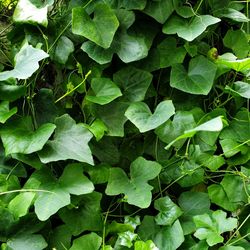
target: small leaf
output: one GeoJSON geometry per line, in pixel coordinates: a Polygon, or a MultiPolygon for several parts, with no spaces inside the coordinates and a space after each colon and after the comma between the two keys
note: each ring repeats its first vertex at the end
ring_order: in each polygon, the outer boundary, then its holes
{"type": "Polygon", "coordinates": [[[83,174],[83,168],[81,165],[77,164],[70,164],[65,167],[65,168],[62,175],[59,180],[62,189],[72,194],[76,195],[80,195],[89,193],[93,192],[94,188],[94,186],[90,180],[83,174]]]}
{"type": "Polygon", "coordinates": [[[24,117],[20,119],[7,124],[4,127],[0,129],[0,133],[3,143],[5,150],[6,155],[9,154],[15,153],[30,154],[37,151],[41,150],[50,137],[54,131],[56,127],[54,124],[47,123],[40,126],[37,130],[33,131],[32,121],[30,117],[24,117]]]}
{"type": "Polygon", "coordinates": [[[217,68],[216,65],[204,57],[199,55],[198,57],[192,58],[189,63],[188,72],[182,64],[177,64],[172,66],[171,74],[170,79],[170,84],[171,86],[187,93],[199,95],[207,95],[210,91],[213,85],[217,68]]]}
{"type": "Polygon", "coordinates": [[[56,118],[55,123],[57,127],[55,133],[53,140],[49,140],[43,149],[43,150],[38,153],[41,161],[45,163],[61,160],[73,159],[81,162],[85,162],[93,165],[93,160],[90,149],[88,143],[92,137],[92,134],[80,123],[76,124],[74,120],[67,114],[63,115],[63,116],[56,118]]]}
{"type": "Polygon", "coordinates": [[[96,103],[102,105],[109,103],[120,96],[122,96],[122,94],[118,86],[108,78],[93,78],[91,82],[91,87],[95,95],[90,95],[89,93],[86,97],[86,98],[88,101],[96,103]]]}
{"type": "Polygon", "coordinates": [[[19,0],[16,7],[14,12],[13,17],[14,22],[19,23],[27,23],[32,24],[34,25],[39,24],[45,27],[47,27],[48,23],[47,15],[49,4],[43,5],[45,6],[40,6],[38,7],[37,5],[33,4],[35,2],[28,0],[19,0]]]}
{"type": "Polygon", "coordinates": [[[14,250],[18,249],[33,250],[41,250],[46,248],[47,246],[47,244],[45,240],[42,235],[38,234],[16,234],[18,235],[14,236],[7,241],[7,246],[6,250],[14,250]]]}
{"type": "Polygon", "coordinates": [[[220,235],[223,233],[228,231],[232,231],[233,229],[237,227],[237,219],[235,218],[226,218],[226,213],[220,210],[218,210],[213,212],[211,216],[207,214],[199,215],[194,216],[193,218],[197,228],[196,233],[195,231],[194,236],[201,240],[205,239],[209,246],[212,246],[217,244],[221,242],[223,242],[224,238],[220,235]]]}
{"type": "Polygon", "coordinates": [[[131,179],[129,179],[124,171],[120,168],[110,168],[110,174],[107,187],[105,193],[108,195],[117,195],[121,193],[125,194],[125,198],[129,204],[132,204],[142,208],[146,208],[150,205],[152,196],[150,191],[154,188],[146,182],[153,179],[160,173],[161,169],[161,165],[156,162],[146,160],[142,157],[138,157],[135,161],[133,161],[130,167],[130,173],[131,179]]]}
{"type": "Polygon", "coordinates": [[[159,214],[156,215],[155,220],[158,226],[159,225],[172,225],[176,219],[182,215],[182,211],[181,210],[168,196],[157,199],[154,203],[154,205],[155,209],[159,211],[159,214]]]}
{"type": "Polygon", "coordinates": [[[98,119],[97,119],[89,126],[90,125],[85,125],[86,128],[95,136],[97,141],[101,140],[104,135],[108,130],[107,126],[104,124],[102,120],[98,119]]]}
{"type": "Polygon", "coordinates": [[[193,41],[193,40],[204,32],[208,26],[215,24],[221,21],[219,20],[221,19],[212,16],[210,15],[204,15],[196,16],[190,21],[184,18],[179,17],[174,15],[173,17],[172,17],[164,24],[163,29],[163,33],[168,34],[176,34],[180,37],[188,41],[193,41]]]}
{"type": "Polygon", "coordinates": [[[4,101],[0,103],[0,123],[4,123],[12,116],[17,113],[17,108],[15,107],[10,110],[9,107],[9,103],[8,101],[4,101]]]}
{"type": "Polygon", "coordinates": [[[144,100],[147,91],[153,78],[152,74],[146,71],[134,68],[134,67],[129,66],[122,69],[117,72],[113,75],[114,82],[116,82],[120,87],[122,89],[123,95],[125,98],[132,102],[136,102],[144,100]]]}
{"type": "Polygon", "coordinates": [[[149,240],[145,242],[141,241],[136,241],[134,247],[135,245],[135,250],[159,250],[159,248],[157,248],[153,242],[154,241],[149,240]]]}
{"type": "Polygon", "coordinates": [[[250,99],[250,84],[245,82],[239,81],[235,82],[234,82],[232,87],[228,86],[225,87],[225,90],[233,94],[233,95],[240,96],[245,98],[250,99]]]}
{"type": "Polygon", "coordinates": [[[99,250],[101,246],[102,240],[102,238],[95,233],[92,232],[92,233],[85,235],[82,236],[74,240],[73,243],[72,247],[68,250],[82,250],[83,245],[85,249],[94,250],[99,250]]]}
{"type": "Polygon", "coordinates": [[[175,109],[172,102],[173,101],[167,100],[158,104],[156,108],[154,113],[152,114],[149,108],[146,104],[142,102],[138,102],[130,104],[129,108],[126,110],[125,115],[140,131],[142,133],[154,129],[158,127],[165,122],[175,113],[175,109]]]}
{"type": "Polygon", "coordinates": [[[16,55],[15,58],[15,66],[13,70],[0,72],[0,81],[3,81],[8,79],[11,78],[26,79],[30,77],[39,67],[39,66],[38,62],[43,59],[48,57],[49,55],[42,50],[37,48],[34,48],[26,43],[16,55]]]}
{"type": "Polygon", "coordinates": [[[111,44],[119,24],[118,20],[111,8],[106,4],[97,4],[95,7],[95,11],[93,21],[87,13],[84,8],[79,7],[73,8],[72,17],[72,33],[83,36],[87,38],[91,41],[104,48],[109,48],[111,44]]]}

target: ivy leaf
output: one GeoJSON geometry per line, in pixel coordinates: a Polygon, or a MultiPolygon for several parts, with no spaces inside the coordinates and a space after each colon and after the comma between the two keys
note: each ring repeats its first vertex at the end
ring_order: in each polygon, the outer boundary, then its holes
{"type": "Polygon", "coordinates": [[[90,193],[94,190],[94,186],[92,182],[84,175],[83,174],[83,168],[81,165],[77,164],[71,164],[67,165],[63,172],[62,176],[60,177],[59,182],[62,188],[63,189],[68,192],[75,195],[80,195],[90,193]]]}
{"type": "Polygon", "coordinates": [[[234,82],[232,87],[228,86],[225,87],[225,90],[233,94],[233,95],[240,96],[245,98],[250,99],[250,84],[245,82],[239,81],[235,81],[237,82],[234,82]]]}
{"type": "Polygon", "coordinates": [[[0,103],[0,123],[4,123],[12,116],[17,113],[17,108],[15,107],[10,110],[9,107],[9,103],[8,101],[4,101],[0,103]]]}
{"type": "Polygon", "coordinates": [[[209,246],[212,246],[217,244],[223,242],[224,238],[220,235],[223,233],[228,231],[232,231],[233,229],[237,227],[237,219],[235,218],[226,218],[227,214],[221,210],[217,210],[212,213],[212,215],[205,214],[201,215],[197,215],[193,217],[195,223],[197,228],[196,232],[194,234],[195,237],[201,240],[205,239],[209,246]]]}
{"type": "Polygon", "coordinates": [[[154,205],[155,209],[159,211],[159,213],[155,218],[157,225],[172,225],[175,220],[182,215],[182,211],[168,196],[157,199],[154,203],[154,205]]]}
{"type": "Polygon", "coordinates": [[[65,64],[66,63],[68,59],[70,54],[74,51],[74,45],[72,41],[67,37],[65,36],[61,36],[58,41],[56,45],[55,50],[53,55],[53,59],[57,62],[61,64],[65,64]]]}
{"type": "Polygon", "coordinates": [[[98,231],[102,230],[102,217],[100,209],[100,204],[102,197],[102,193],[93,192],[88,194],[82,195],[80,200],[76,205],[75,203],[75,207],[70,209],[66,207],[62,209],[58,212],[60,217],[69,229],[74,236],[76,236],[86,231],[98,231]]]}
{"type": "Polygon", "coordinates": [[[105,193],[108,195],[117,195],[122,193],[125,194],[125,198],[128,203],[142,208],[146,208],[150,205],[152,196],[150,191],[154,188],[146,182],[153,179],[160,173],[161,169],[161,165],[156,162],[146,160],[142,157],[138,157],[135,161],[133,161],[130,167],[130,173],[131,179],[129,179],[124,171],[120,168],[110,168],[110,174],[107,187],[105,193]]]}
{"type": "Polygon", "coordinates": [[[155,245],[151,240],[149,240],[145,242],[141,241],[136,241],[134,247],[135,245],[135,250],[158,250],[158,249],[155,245]]]}
{"type": "Polygon", "coordinates": [[[56,128],[55,133],[53,140],[48,141],[43,150],[38,153],[41,161],[45,163],[62,160],[73,159],[81,162],[85,162],[93,165],[93,160],[90,149],[88,143],[92,137],[92,134],[80,123],[76,124],[74,120],[67,114],[55,119],[56,128]]]}
{"type": "Polygon", "coordinates": [[[10,123],[6,123],[4,127],[0,129],[0,133],[3,143],[5,150],[6,155],[14,153],[30,154],[37,151],[41,150],[50,137],[54,131],[56,127],[54,124],[48,123],[44,124],[34,131],[31,119],[31,117],[24,117],[10,123]]]}
{"type": "Polygon", "coordinates": [[[102,240],[102,238],[95,233],[92,232],[92,233],[85,235],[82,236],[74,240],[73,243],[72,247],[68,250],[82,250],[83,245],[86,249],[96,250],[99,250],[101,246],[102,240]]]}
{"type": "Polygon", "coordinates": [[[25,95],[26,91],[26,86],[20,85],[11,85],[3,83],[0,83],[0,100],[9,101],[14,101],[25,95]]]}
{"type": "Polygon", "coordinates": [[[127,99],[132,102],[136,102],[144,100],[146,93],[153,78],[152,74],[146,71],[134,68],[134,67],[129,66],[122,69],[117,72],[113,75],[114,82],[118,84],[121,88],[123,93],[123,96],[127,99]]]}
{"type": "Polygon", "coordinates": [[[143,12],[152,17],[157,21],[162,24],[166,21],[173,12],[174,11],[174,7],[172,1],[164,0],[158,0],[156,1],[148,1],[146,6],[143,12]]]}
{"type": "Polygon", "coordinates": [[[80,35],[85,37],[96,44],[104,48],[109,48],[113,40],[116,31],[119,25],[119,22],[116,16],[110,7],[106,4],[96,4],[95,9],[93,21],[87,13],[84,8],[79,7],[73,8],[72,15],[72,32],[75,34],[80,35]]]}
{"type": "Polygon", "coordinates": [[[175,109],[172,102],[173,101],[167,100],[158,104],[156,108],[154,113],[152,114],[149,108],[146,103],[140,102],[132,103],[128,108],[125,113],[125,115],[142,133],[156,128],[165,122],[175,113],[175,109]]]}
{"type": "Polygon", "coordinates": [[[122,96],[122,94],[118,86],[108,78],[93,78],[91,82],[91,87],[95,95],[90,95],[89,93],[86,97],[86,98],[88,101],[96,103],[102,105],[109,103],[120,96],[122,96]]]}
{"type": "Polygon", "coordinates": [[[33,1],[27,0],[19,0],[16,7],[14,12],[13,17],[14,22],[19,23],[27,23],[32,24],[34,25],[39,24],[47,28],[48,22],[47,16],[48,8],[53,2],[54,1],[49,1],[52,3],[47,4],[44,6],[39,6],[35,5],[33,1]]]}
{"type": "Polygon", "coordinates": [[[192,41],[204,32],[208,26],[215,24],[221,21],[219,20],[221,19],[208,15],[199,15],[201,16],[196,16],[190,21],[184,18],[182,18],[178,16],[174,16],[172,17],[164,24],[163,29],[163,33],[168,34],[176,34],[180,37],[188,41],[192,41]]]}
{"type": "Polygon", "coordinates": [[[223,128],[223,121],[222,116],[218,116],[218,117],[212,119],[192,129],[184,131],[184,134],[183,134],[179,136],[174,140],[168,144],[165,148],[165,149],[169,149],[173,144],[179,140],[192,137],[198,132],[201,131],[218,132],[222,130],[223,128]]]}
{"type": "Polygon", "coordinates": [[[216,65],[204,57],[200,56],[193,58],[189,62],[188,72],[182,64],[177,64],[172,66],[171,74],[170,79],[170,83],[171,87],[178,89],[187,93],[199,95],[207,95],[210,91],[213,85],[217,68],[216,65]]]}
{"type": "Polygon", "coordinates": [[[221,17],[225,17],[230,19],[234,21],[242,23],[243,22],[249,22],[249,18],[246,15],[239,11],[235,9],[231,8],[220,8],[222,9],[215,10],[214,13],[216,16],[221,17]]]}
{"type": "Polygon", "coordinates": [[[242,72],[243,73],[248,70],[250,69],[250,58],[238,59],[237,58],[234,54],[230,53],[226,53],[222,55],[218,57],[219,58],[215,61],[218,65],[222,65],[234,70],[238,72],[242,72]]]}
{"type": "Polygon", "coordinates": [[[48,57],[49,55],[42,50],[37,48],[34,48],[26,43],[16,55],[15,58],[15,66],[13,70],[0,72],[0,81],[3,81],[8,79],[11,78],[26,79],[30,77],[39,67],[39,66],[38,62],[43,59],[48,57]]]}
{"type": "Polygon", "coordinates": [[[29,250],[41,250],[46,248],[48,244],[46,242],[43,236],[39,234],[16,234],[18,235],[14,236],[7,241],[7,246],[6,250],[24,249],[29,250]]]}

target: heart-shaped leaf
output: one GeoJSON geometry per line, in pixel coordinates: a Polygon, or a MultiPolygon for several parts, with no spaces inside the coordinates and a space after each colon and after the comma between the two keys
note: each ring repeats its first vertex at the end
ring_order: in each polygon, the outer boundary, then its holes
{"type": "Polygon", "coordinates": [[[132,103],[127,110],[126,109],[125,115],[140,131],[141,132],[146,132],[148,131],[156,128],[165,122],[175,113],[175,109],[172,102],[173,101],[167,100],[158,104],[156,108],[154,113],[152,114],[149,108],[146,103],[140,102],[132,103]]]}
{"type": "Polygon", "coordinates": [[[16,113],[17,113],[17,108],[15,107],[10,110],[9,107],[9,103],[8,101],[4,101],[0,103],[0,123],[4,123],[12,116],[16,113]]]}
{"type": "Polygon", "coordinates": [[[85,162],[93,165],[93,160],[90,149],[88,143],[92,137],[92,134],[81,124],[76,124],[74,120],[67,114],[55,119],[56,128],[55,133],[53,140],[48,141],[46,145],[43,150],[39,152],[39,156],[41,161],[45,163],[61,160],[73,159],[81,162],[85,162]]]}
{"type": "Polygon", "coordinates": [[[193,40],[204,32],[208,26],[215,24],[221,21],[219,20],[221,19],[208,15],[199,15],[201,16],[196,16],[190,20],[176,16],[171,17],[164,25],[163,28],[163,33],[168,34],[176,34],[180,37],[188,41],[193,41],[193,40]]]}
{"type": "Polygon", "coordinates": [[[95,9],[93,21],[87,13],[84,8],[79,7],[73,8],[72,17],[72,30],[74,34],[80,35],[85,37],[96,44],[104,48],[109,48],[113,40],[116,31],[119,25],[119,21],[111,8],[106,4],[96,4],[95,9]]]}
{"type": "Polygon", "coordinates": [[[89,93],[86,97],[87,100],[98,104],[103,105],[109,103],[118,97],[122,95],[122,94],[118,86],[108,78],[93,78],[91,82],[91,87],[95,95],[90,95],[89,93]]]}
{"type": "Polygon", "coordinates": [[[188,73],[183,65],[179,64],[173,65],[171,70],[170,83],[171,87],[173,87],[185,92],[193,94],[202,95],[207,95],[210,91],[212,87],[216,72],[217,68],[215,64],[202,56],[197,56],[199,57],[192,58],[189,63],[188,73]]]}
{"type": "Polygon", "coordinates": [[[15,66],[13,70],[8,71],[0,72],[0,81],[3,81],[8,79],[11,78],[26,79],[30,77],[39,67],[39,66],[38,62],[43,59],[49,56],[49,55],[42,50],[37,48],[34,48],[26,43],[16,55],[15,58],[15,66]]]}
{"type": "Polygon", "coordinates": [[[150,191],[154,188],[148,184],[148,181],[153,179],[160,173],[161,169],[161,165],[156,162],[146,160],[142,157],[138,157],[135,161],[133,161],[130,167],[130,175],[131,179],[129,179],[123,169],[119,168],[110,168],[110,174],[107,187],[105,191],[107,195],[117,195],[122,193],[125,194],[125,198],[129,204],[132,204],[142,208],[146,208],[150,205],[152,196],[150,191]]]}
{"type": "Polygon", "coordinates": [[[82,236],[74,240],[73,243],[72,247],[68,250],[78,250],[82,249],[83,245],[86,250],[88,249],[95,250],[99,250],[101,246],[102,240],[102,238],[95,233],[93,231],[92,233],[85,235],[82,236]]]}
{"type": "MultiPolygon", "coordinates": [[[[19,23],[27,23],[35,25],[38,24],[42,25],[47,28],[48,23],[47,14],[49,5],[51,5],[52,4],[47,4],[44,6],[37,6],[37,4],[33,4],[34,2],[35,1],[25,0],[19,0],[16,7],[14,12],[13,17],[14,22],[19,23]]],[[[40,3],[36,1],[35,3],[40,3]]]]}
{"type": "Polygon", "coordinates": [[[26,154],[30,154],[37,151],[41,150],[50,137],[54,131],[56,127],[54,124],[48,123],[44,124],[34,131],[33,128],[32,122],[30,117],[24,117],[24,118],[14,121],[10,123],[6,123],[4,127],[0,129],[0,134],[2,139],[6,154],[19,153],[26,154]]]}

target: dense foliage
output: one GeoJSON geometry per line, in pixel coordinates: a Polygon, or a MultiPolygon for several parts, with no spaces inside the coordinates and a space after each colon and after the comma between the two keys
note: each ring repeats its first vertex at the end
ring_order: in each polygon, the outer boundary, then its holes
{"type": "Polygon", "coordinates": [[[249,21],[249,1],[211,0],[205,1],[161,0],[20,0],[16,1],[1,1],[0,6],[0,155],[0,245],[2,250],[40,250],[44,249],[63,250],[124,250],[128,249],[141,250],[205,250],[209,249],[230,250],[250,250],[250,126],[249,103],[250,94],[249,21]]]}

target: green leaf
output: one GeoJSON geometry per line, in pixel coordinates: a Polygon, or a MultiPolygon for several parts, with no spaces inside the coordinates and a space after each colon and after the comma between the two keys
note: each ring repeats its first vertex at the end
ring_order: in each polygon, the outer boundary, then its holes
{"type": "Polygon", "coordinates": [[[49,140],[43,149],[43,150],[38,153],[40,158],[43,163],[46,163],[61,160],[73,159],[81,162],[85,162],[93,165],[93,160],[90,149],[88,143],[92,137],[92,134],[80,123],[76,124],[74,120],[67,114],[55,119],[56,128],[55,133],[53,140],[49,140]]]}
{"type": "Polygon", "coordinates": [[[178,249],[180,246],[184,241],[184,237],[182,228],[178,219],[172,226],[168,226],[162,227],[162,229],[158,231],[152,240],[154,240],[153,241],[159,249],[163,249],[174,250],[178,249]]]}
{"type": "Polygon", "coordinates": [[[32,122],[30,117],[24,117],[10,123],[6,123],[4,127],[0,129],[0,133],[3,143],[5,150],[6,155],[14,153],[30,154],[37,151],[41,150],[50,137],[54,131],[56,127],[54,124],[47,123],[42,125],[38,129],[34,131],[33,128],[32,122]]]}
{"type": "Polygon", "coordinates": [[[139,129],[141,133],[154,129],[158,127],[165,122],[175,113],[175,109],[172,102],[173,101],[167,100],[158,104],[153,114],[151,112],[149,108],[146,103],[140,102],[132,103],[128,108],[125,113],[125,116],[139,129]]]}
{"type": "Polygon", "coordinates": [[[233,95],[240,96],[245,98],[250,99],[250,84],[245,82],[239,81],[235,81],[237,82],[234,82],[232,87],[228,86],[225,87],[225,90],[233,94],[233,95]]]}
{"type": "Polygon", "coordinates": [[[157,225],[172,225],[175,221],[176,219],[182,215],[182,210],[167,196],[155,200],[154,205],[155,209],[159,211],[160,212],[156,215],[155,220],[157,225]]]}
{"type": "Polygon", "coordinates": [[[27,214],[30,207],[34,199],[35,195],[35,193],[33,192],[24,192],[26,193],[22,193],[18,194],[15,198],[10,201],[8,207],[10,212],[17,218],[21,217],[27,214]]]}
{"type": "Polygon", "coordinates": [[[238,246],[224,246],[222,247],[221,247],[217,250],[245,250],[245,248],[238,246]]]}
{"type": "Polygon", "coordinates": [[[143,12],[150,16],[160,23],[163,24],[169,17],[173,12],[174,11],[174,7],[172,1],[164,0],[158,0],[156,1],[148,1],[146,6],[143,12]]]}
{"type": "Polygon", "coordinates": [[[93,192],[94,188],[94,186],[90,180],[84,175],[83,174],[83,167],[79,164],[71,164],[67,165],[63,172],[62,176],[60,177],[59,182],[61,186],[62,189],[72,194],[76,195],[80,195],[89,193],[93,192]]]}
{"type": "Polygon", "coordinates": [[[90,125],[85,125],[85,126],[95,137],[97,141],[101,140],[104,135],[108,130],[107,126],[99,119],[97,119],[89,126],[90,125]]]}
{"type": "Polygon", "coordinates": [[[210,15],[204,15],[196,16],[190,21],[184,18],[174,15],[164,24],[163,29],[163,33],[168,34],[176,34],[180,37],[188,41],[192,41],[204,32],[207,28],[209,26],[217,23],[220,22],[220,19],[212,16],[210,15]]]}
{"type": "Polygon", "coordinates": [[[15,107],[10,110],[9,107],[9,103],[8,101],[4,101],[0,103],[0,123],[4,123],[12,116],[17,113],[17,108],[15,107]]]}
{"type": "Polygon", "coordinates": [[[20,85],[12,85],[1,83],[0,84],[0,100],[9,101],[14,101],[25,95],[26,91],[26,86],[20,85]]]}
{"type": "Polygon", "coordinates": [[[184,131],[184,133],[168,144],[165,148],[166,150],[170,148],[173,144],[179,140],[193,137],[197,132],[201,131],[218,132],[222,130],[223,128],[223,121],[221,116],[219,116],[217,117],[212,119],[192,129],[184,131]]]}
{"type": "Polygon", "coordinates": [[[189,62],[188,72],[182,64],[177,64],[172,66],[171,74],[170,79],[170,83],[171,87],[178,89],[187,93],[199,95],[207,95],[210,91],[213,85],[213,81],[214,81],[217,68],[216,65],[204,57],[200,56],[193,58],[189,62]]]}
{"type": "Polygon", "coordinates": [[[210,201],[207,193],[198,192],[194,192],[186,191],[188,192],[183,192],[178,199],[178,202],[180,207],[185,215],[192,216],[209,212],[210,205],[210,201]]]}
{"type": "Polygon", "coordinates": [[[222,55],[218,57],[219,58],[215,61],[218,65],[222,65],[234,70],[238,72],[242,72],[243,73],[248,70],[250,69],[250,58],[238,59],[237,58],[234,54],[230,53],[226,53],[222,55]]]}
{"type": "Polygon", "coordinates": [[[43,183],[43,185],[47,187],[45,191],[40,193],[35,201],[34,205],[35,209],[35,212],[40,221],[46,221],[49,217],[58,212],[59,209],[70,204],[70,194],[65,190],[57,183],[43,183]]]}
{"type": "Polygon", "coordinates": [[[249,47],[247,35],[243,30],[239,29],[237,30],[228,30],[223,40],[224,45],[228,48],[231,48],[234,54],[239,58],[244,58],[248,55],[250,47],[249,47]]]}
{"type": "Polygon", "coordinates": [[[56,45],[53,57],[53,59],[57,62],[61,64],[65,64],[66,63],[68,59],[70,54],[74,51],[74,45],[72,41],[67,37],[65,36],[61,36],[58,41],[56,45]]]}
{"type": "Polygon", "coordinates": [[[90,95],[90,92],[86,97],[86,98],[88,101],[96,103],[102,105],[109,103],[120,96],[122,96],[122,94],[118,86],[108,78],[93,78],[91,82],[91,87],[94,93],[94,95],[90,95]]]}
{"type": "Polygon", "coordinates": [[[59,211],[59,215],[62,220],[66,225],[74,236],[76,236],[80,234],[85,231],[101,231],[103,226],[102,217],[100,209],[100,204],[102,197],[102,193],[93,192],[89,194],[82,195],[80,200],[74,207],[70,209],[66,207],[62,209],[59,211]]]}
{"type": "Polygon", "coordinates": [[[136,241],[134,247],[135,245],[135,250],[156,250],[158,249],[155,245],[153,241],[149,240],[145,242],[141,241],[136,241]]]}
{"type": "Polygon", "coordinates": [[[25,23],[32,24],[34,25],[39,24],[45,27],[47,27],[48,23],[47,14],[49,5],[51,5],[52,4],[47,4],[43,6],[38,6],[34,4],[34,1],[28,0],[19,0],[16,7],[14,12],[13,17],[14,22],[19,23],[25,23]]]}
{"type": "Polygon", "coordinates": [[[147,1],[145,0],[128,0],[130,1],[124,0],[118,0],[119,4],[118,5],[120,9],[124,8],[128,10],[143,10],[145,8],[146,4],[147,1]]]}
{"type": "Polygon", "coordinates": [[[224,240],[221,234],[228,231],[231,231],[237,227],[237,219],[235,218],[226,218],[227,214],[221,210],[217,210],[212,213],[212,215],[205,214],[201,215],[197,215],[193,217],[195,223],[197,228],[196,232],[194,234],[195,237],[201,240],[205,239],[209,246],[212,246],[222,242],[224,240]]]}
{"type": "Polygon", "coordinates": [[[130,101],[133,102],[143,101],[145,97],[147,91],[153,78],[152,74],[146,71],[134,68],[135,67],[128,66],[130,67],[125,67],[117,72],[113,75],[114,82],[117,83],[122,90],[123,94],[124,97],[130,101]]]}
{"type": "Polygon", "coordinates": [[[120,168],[110,168],[110,174],[107,187],[105,193],[108,195],[117,195],[122,193],[125,194],[125,198],[128,203],[142,208],[146,208],[150,205],[152,196],[150,191],[154,188],[146,182],[153,179],[160,173],[161,169],[161,165],[156,162],[146,160],[142,157],[138,157],[135,161],[133,161],[130,167],[130,173],[131,179],[129,179],[124,171],[120,168]]]}
{"type": "Polygon", "coordinates": [[[15,66],[13,70],[0,72],[0,81],[3,81],[8,79],[11,78],[26,79],[30,77],[39,67],[39,66],[38,62],[43,59],[48,57],[49,55],[42,50],[37,48],[33,48],[32,46],[25,43],[22,47],[20,51],[16,54],[15,59],[15,66]]]}
{"type": "Polygon", "coordinates": [[[92,233],[82,236],[74,240],[73,243],[72,247],[68,250],[82,250],[83,245],[84,247],[85,248],[91,250],[99,250],[101,246],[102,240],[102,238],[95,233],[92,232],[92,233]]]}
{"type": "Polygon", "coordinates": [[[239,11],[235,9],[231,8],[224,8],[214,11],[214,14],[219,17],[223,17],[228,18],[234,21],[242,23],[240,22],[249,22],[249,18],[246,15],[239,11]]]}
{"type": "Polygon", "coordinates": [[[66,225],[61,225],[57,227],[52,230],[51,235],[49,241],[49,245],[50,249],[64,250],[62,249],[65,248],[69,249],[71,245],[71,241],[72,235],[70,231],[69,230],[66,225]]]}
{"type": "Polygon", "coordinates": [[[6,250],[15,250],[20,249],[20,250],[24,249],[29,250],[41,250],[46,248],[47,246],[47,244],[43,236],[39,234],[20,234],[11,238],[7,241],[7,245],[6,250]]]}
{"type": "Polygon", "coordinates": [[[73,8],[72,15],[72,32],[75,34],[80,35],[85,37],[96,44],[104,48],[109,48],[113,40],[116,31],[119,25],[119,22],[116,16],[110,7],[106,4],[96,4],[95,9],[93,21],[87,13],[84,8],[79,7],[77,8],[73,8]]]}

